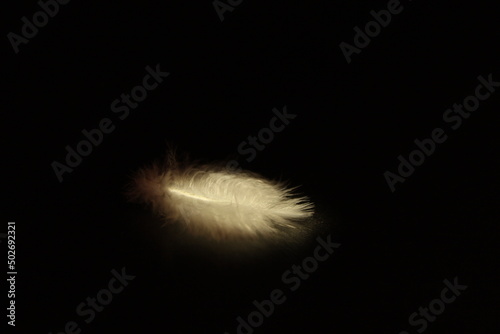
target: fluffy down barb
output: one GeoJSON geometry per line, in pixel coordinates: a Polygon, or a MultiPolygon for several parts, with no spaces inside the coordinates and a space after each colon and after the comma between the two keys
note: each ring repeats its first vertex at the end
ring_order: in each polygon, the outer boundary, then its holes
{"type": "Polygon", "coordinates": [[[293,196],[292,189],[286,187],[284,183],[267,180],[256,174],[248,172],[232,172],[214,165],[179,164],[172,155],[164,166],[156,164],[140,170],[133,179],[128,195],[131,200],[148,204],[168,221],[175,221],[184,224],[191,233],[208,235],[216,239],[222,239],[234,237],[252,237],[276,233],[281,228],[295,228],[297,221],[313,215],[313,205],[304,197],[293,196]]]}

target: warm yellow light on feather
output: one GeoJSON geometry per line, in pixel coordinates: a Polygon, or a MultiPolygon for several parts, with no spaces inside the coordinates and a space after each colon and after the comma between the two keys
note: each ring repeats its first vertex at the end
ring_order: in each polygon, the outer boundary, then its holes
{"type": "Polygon", "coordinates": [[[292,189],[287,188],[283,183],[267,180],[256,174],[248,172],[232,172],[214,165],[197,165],[185,163],[179,164],[171,154],[163,167],[157,164],[140,170],[134,178],[128,194],[132,200],[143,202],[148,204],[168,221],[183,223],[192,233],[205,235],[218,239],[264,236],[278,233],[278,227],[293,228],[303,219],[313,214],[313,205],[304,197],[298,197],[292,194],[292,189]]]}

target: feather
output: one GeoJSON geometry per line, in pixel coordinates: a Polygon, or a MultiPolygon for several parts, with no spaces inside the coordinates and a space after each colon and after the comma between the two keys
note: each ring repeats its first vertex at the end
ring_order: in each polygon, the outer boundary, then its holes
{"type": "Polygon", "coordinates": [[[164,164],[156,164],[140,169],[134,177],[128,191],[128,196],[130,200],[147,204],[168,221],[183,223],[191,233],[206,235],[216,239],[223,239],[239,237],[247,238],[274,234],[283,229],[294,228],[299,220],[313,215],[313,204],[305,197],[298,197],[293,194],[294,188],[287,188],[285,183],[266,179],[257,174],[246,171],[234,172],[215,164],[210,165],[185,162],[180,164],[175,157],[175,153],[171,153],[164,164]]]}

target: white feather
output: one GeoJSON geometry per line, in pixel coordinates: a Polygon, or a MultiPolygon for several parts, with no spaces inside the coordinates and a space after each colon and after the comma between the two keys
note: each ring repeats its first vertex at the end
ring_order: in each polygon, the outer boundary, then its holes
{"type": "Polygon", "coordinates": [[[237,237],[252,237],[276,233],[281,228],[293,228],[297,221],[313,215],[313,205],[304,197],[297,197],[292,194],[292,189],[288,188],[281,182],[267,180],[256,174],[248,172],[233,172],[216,165],[199,165],[187,163],[182,164],[177,161],[172,153],[164,165],[155,164],[139,171],[134,178],[128,194],[130,199],[148,204],[168,221],[182,222],[194,234],[205,234],[217,239],[237,237]]]}

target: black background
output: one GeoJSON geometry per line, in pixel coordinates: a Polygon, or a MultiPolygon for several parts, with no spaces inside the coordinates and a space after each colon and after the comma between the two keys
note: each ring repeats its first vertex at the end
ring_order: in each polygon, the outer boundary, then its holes
{"type": "MultiPolygon", "coordinates": [[[[60,333],[67,321],[77,321],[83,333],[236,333],[236,318],[254,311],[253,300],[268,299],[271,290],[281,288],[288,299],[254,333],[416,333],[407,318],[440,295],[445,278],[469,286],[424,332],[428,333],[494,333],[500,329],[498,239],[500,93],[495,92],[454,132],[442,119],[444,111],[473,93],[481,75],[500,79],[498,12],[492,3],[405,1],[400,12],[348,65],[338,45],[343,41],[353,45],[354,26],[362,27],[372,19],[369,11],[386,9],[387,1],[244,1],[220,20],[211,1],[152,1],[108,3],[74,0],[60,7],[59,13],[15,54],[8,39],[4,37],[4,160],[4,222],[17,221],[17,330],[21,333],[60,333]],[[204,162],[238,158],[244,168],[274,179],[288,180],[312,199],[318,209],[306,237],[288,240],[261,250],[237,248],[234,244],[190,239],[174,227],[161,227],[161,221],[146,208],[126,202],[122,191],[135,169],[163,157],[168,142],[204,162]],[[413,140],[427,138],[435,127],[445,128],[448,139],[392,194],[382,174],[397,171],[399,154],[406,157],[415,147],[413,140]],[[51,166],[52,161],[64,162],[66,145],[75,146],[83,137],[80,131],[97,127],[102,118],[110,118],[116,127],[60,184],[51,166]],[[108,285],[112,269],[124,268],[136,278],[88,325],[75,312],[76,306],[108,285]],[[111,102],[141,83],[147,66],[157,66],[171,74],[124,121],[111,111],[111,102]],[[312,254],[319,234],[343,245],[293,292],[281,280],[282,273],[312,254]],[[284,109],[298,116],[250,163],[238,154],[237,145],[269,124],[273,108],[284,109]]],[[[3,8],[8,17],[2,24],[4,34],[21,31],[23,16],[30,17],[41,8],[33,0],[3,8]]]]}

